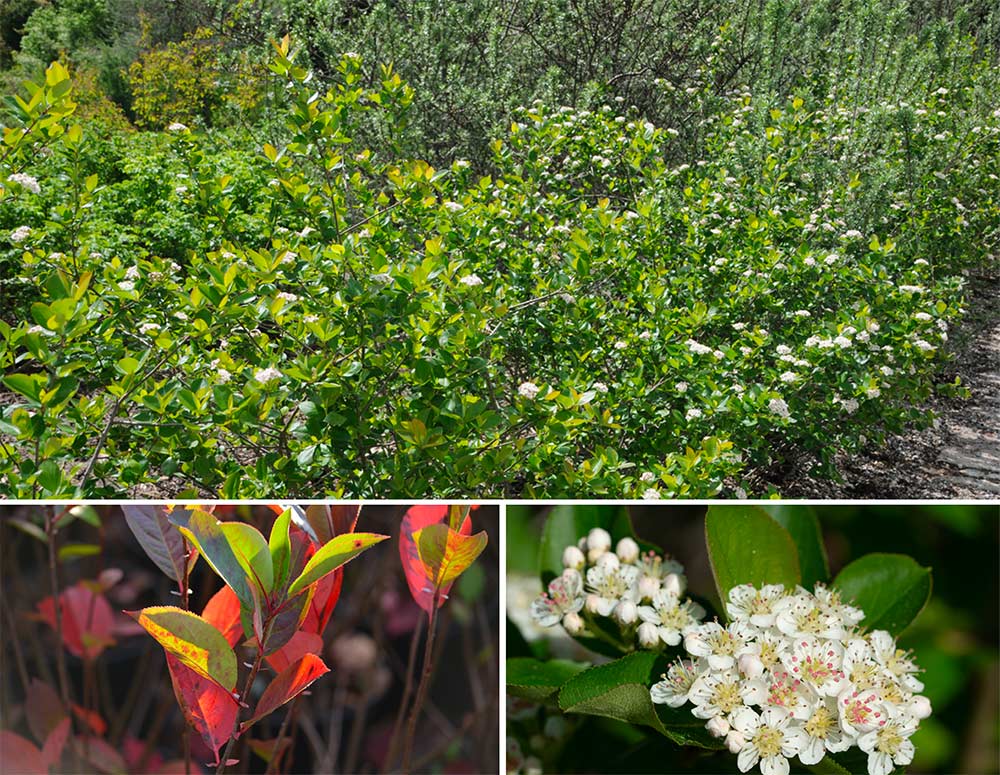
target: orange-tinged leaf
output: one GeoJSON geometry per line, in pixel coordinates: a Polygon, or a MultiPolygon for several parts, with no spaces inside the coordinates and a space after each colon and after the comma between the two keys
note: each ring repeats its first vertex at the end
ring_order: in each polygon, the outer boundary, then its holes
{"type": "Polygon", "coordinates": [[[232,694],[188,667],[178,659],[168,653],[167,662],[176,697],[183,713],[188,722],[199,734],[216,757],[216,764],[219,757],[219,749],[229,740],[236,722],[239,706],[232,694]]]}
{"type": "MultiPolygon", "coordinates": [[[[103,595],[97,593],[86,584],[82,582],[64,590],[59,596],[63,642],[67,650],[75,656],[86,659],[94,659],[108,646],[113,644],[115,640],[111,637],[114,627],[114,619],[111,607],[103,595]]],[[[52,628],[56,629],[56,606],[51,596],[40,601],[37,607],[40,615],[52,628]]]]}
{"type": "Polygon", "coordinates": [[[330,670],[316,654],[306,654],[280,673],[265,690],[257,704],[252,718],[242,724],[243,731],[305,690],[316,680],[330,670]]]}
{"type": "Polygon", "coordinates": [[[372,546],[388,538],[388,536],[369,533],[347,533],[334,538],[319,548],[306,564],[302,572],[289,587],[288,596],[290,597],[329,574],[372,546]]]}
{"type": "Polygon", "coordinates": [[[267,663],[278,673],[284,671],[288,666],[307,654],[320,654],[324,644],[323,640],[319,635],[301,630],[294,634],[286,644],[273,653],[266,657],[267,663]]]}
{"type": "Polygon", "coordinates": [[[240,617],[240,602],[230,587],[225,584],[207,603],[202,613],[203,618],[221,632],[223,636],[231,647],[235,646],[241,639],[244,633],[240,617]]]}
{"type": "Polygon", "coordinates": [[[235,654],[223,635],[210,623],[196,614],[172,606],[158,606],[127,613],[134,618],[171,654],[199,674],[218,683],[223,688],[233,692],[237,681],[237,660],[235,654]]]}
{"type": "Polygon", "coordinates": [[[451,583],[475,561],[484,549],[488,540],[485,530],[470,536],[461,534],[443,523],[430,525],[415,532],[414,537],[420,559],[424,566],[427,577],[432,586],[438,589],[451,583]]]}
{"type": "Polygon", "coordinates": [[[102,737],[107,731],[107,723],[100,714],[95,711],[84,708],[74,703],[72,707],[73,714],[95,734],[102,737]]]}
{"type": "MultiPolygon", "coordinates": [[[[450,508],[444,504],[432,506],[414,506],[407,511],[402,520],[399,544],[400,558],[411,594],[415,602],[426,612],[430,614],[434,606],[435,593],[437,592],[437,607],[442,606],[451,588],[450,581],[438,587],[433,586],[437,575],[434,569],[428,569],[421,557],[414,537],[417,532],[431,525],[442,524],[450,515],[450,508]]],[[[466,516],[457,532],[467,537],[471,532],[471,518],[466,516]]]]}
{"type": "Polygon", "coordinates": [[[22,773],[26,775],[47,775],[48,770],[44,763],[42,751],[26,738],[4,729],[0,733],[0,759],[3,763],[3,772],[22,773]]]}

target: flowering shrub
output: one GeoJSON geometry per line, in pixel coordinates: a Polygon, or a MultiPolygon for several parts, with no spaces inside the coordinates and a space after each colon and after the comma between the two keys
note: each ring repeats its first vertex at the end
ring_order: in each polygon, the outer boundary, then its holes
{"type": "MultiPolygon", "coordinates": [[[[591,667],[575,662],[518,657],[507,660],[508,694],[557,708],[564,713],[602,716],[652,728],[678,745],[710,750],[729,749],[741,773],[759,766],[763,775],[788,775],[791,759],[816,772],[867,772],[871,775],[886,775],[914,759],[911,737],[932,710],[912,654],[897,647],[896,637],[929,601],[931,572],[905,555],[871,554],[852,561],[831,582],[816,517],[806,508],[709,507],[705,520],[705,540],[723,613],[713,620],[711,602],[686,599],[687,583],[680,564],[649,547],[641,554],[628,517],[614,509],[558,507],[547,518],[540,556],[547,592],[531,604],[531,618],[545,628],[561,622],[567,634],[586,648],[613,658],[591,667]]],[[[524,756],[514,756],[513,770],[524,768],[524,756]]],[[[507,744],[515,754],[522,749],[516,737],[507,744]]]]}
{"type": "MultiPolygon", "coordinates": [[[[531,105],[494,144],[491,174],[482,176],[460,159],[439,167],[407,158],[393,138],[410,116],[414,94],[389,67],[368,79],[359,56],[344,54],[328,87],[318,90],[285,39],[272,60],[286,126],[274,128],[252,163],[219,151],[217,136],[172,120],[155,144],[164,155],[121,186],[88,172],[78,159],[91,138],[70,127],[37,173],[20,169],[56,200],[60,218],[47,219],[30,186],[9,182],[17,207],[6,238],[31,304],[0,326],[5,385],[14,395],[0,415],[0,476],[8,491],[24,496],[116,493],[144,484],[227,496],[497,494],[663,497],[759,492],[759,471],[807,454],[821,462],[928,414],[918,408],[930,393],[951,329],[962,314],[963,269],[987,260],[1000,223],[994,183],[1000,171],[1000,108],[991,71],[964,40],[948,44],[956,65],[910,95],[860,107],[848,76],[777,93],[734,88],[719,96],[708,78],[684,93],[698,116],[696,140],[682,146],[677,126],[657,126],[618,103],[591,110],[531,105]],[[93,216],[112,211],[124,228],[93,216]],[[387,137],[371,148],[358,138],[387,137]]],[[[672,93],[669,81],[648,86],[672,93]]]]}

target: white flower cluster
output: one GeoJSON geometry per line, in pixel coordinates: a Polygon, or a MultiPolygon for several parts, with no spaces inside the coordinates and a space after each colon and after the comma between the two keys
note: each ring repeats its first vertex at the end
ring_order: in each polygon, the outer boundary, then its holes
{"type": "Polygon", "coordinates": [[[918,694],[924,686],[915,676],[919,669],[907,652],[897,649],[894,638],[884,630],[863,633],[857,628],[865,612],[842,602],[837,592],[818,584],[813,594],[800,587],[788,592],[782,585],[741,585],[729,590],[727,609],[731,622],[727,627],[713,621],[690,629],[684,634],[684,648],[693,659],[677,660],[651,689],[652,702],[678,707],[691,702],[693,715],[704,720],[711,735],[724,738],[728,749],[737,756],[738,769],[744,773],[759,764],[762,775],[788,775],[790,759],[797,756],[803,765],[814,766],[829,752],[843,752],[855,745],[868,754],[868,775],[884,775],[911,762],[915,749],[909,738],[932,710],[928,699],[918,694]]]}
{"type": "Polygon", "coordinates": [[[699,624],[705,615],[704,609],[695,602],[683,598],[687,583],[683,566],[669,557],[662,557],[651,551],[642,554],[636,541],[628,537],[620,539],[612,552],[612,538],[606,530],[596,527],[576,544],[565,548],[562,559],[565,571],[549,583],[547,592],[534,600],[531,606],[532,617],[542,626],[552,626],[559,623],[572,635],[583,634],[588,626],[585,617],[611,617],[620,627],[623,636],[646,650],[678,645],[684,635],[699,624]]]}

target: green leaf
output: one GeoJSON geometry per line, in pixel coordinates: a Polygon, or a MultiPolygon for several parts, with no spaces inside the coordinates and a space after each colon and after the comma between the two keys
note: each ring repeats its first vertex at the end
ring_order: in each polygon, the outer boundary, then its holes
{"type": "Polygon", "coordinates": [[[47,376],[40,374],[11,374],[3,377],[2,382],[9,388],[15,392],[25,396],[35,402],[40,402],[41,391],[48,381],[47,376]]]}
{"type": "Polygon", "coordinates": [[[758,506],[709,506],[705,521],[706,544],[719,596],[724,610],[730,588],[743,584],[751,584],[758,587],[768,584],[783,584],[788,588],[793,588],[801,581],[796,549],[790,534],[758,506]]]}
{"type": "Polygon", "coordinates": [[[291,518],[291,509],[286,509],[275,519],[269,538],[269,548],[273,570],[274,584],[273,589],[280,590],[284,587],[288,577],[291,552],[289,533],[291,518]]]}
{"type": "MultiPolygon", "coordinates": [[[[253,606],[253,595],[246,582],[247,571],[243,563],[250,564],[245,558],[242,563],[235,553],[232,545],[219,520],[206,512],[196,509],[191,511],[172,511],[168,516],[170,522],[178,527],[185,536],[198,550],[218,575],[231,587],[241,602],[248,607],[253,606]]],[[[265,552],[270,553],[265,543],[265,552]]]]}
{"type": "Polygon", "coordinates": [[[932,588],[931,568],[920,566],[913,558],[906,555],[882,553],[874,553],[862,556],[842,569],[833,582],[833,586],[840,591],[845,600],[863,609],[866,615],[862,623],[868,630],[883,629],[896,636],[903,631],[921,611],[929,599],[932,588]]]}
{"type": "Polygon", "coordinates": [[[237,680],[237,657],[223,635],[210,623],[196,614],[171,606],[159,606],[125,613],[131,616],[153,636],[164,648],[197,673],[214,681],[229,692],[234,691],[237,680]]]}
{"type": "Polygon", "coordinates": [[[798,551],[802,585],[811,591],[818,582],[829,582],[829,567],[820,524],[813,507],[802,505],[766,504],[761,506],[771,517],[788,531],[798,551]]]}
{"type": "Polygon", "coordinates": [[[674,709],[653,703],[650,696],[650,688],[668,668],[665,656],[652,652],[644,651],[631,654],[612,662],[587,669],[569,680],[558,693],[559,706],[564,712],[601,716],[650,727],[679,745],[691,745],[713,749],[721,748],[721,742],[712,738],[704,727],[704,721],[696,718],[685,708],[674,709]]]}
{"type": "Polygon", "coordinates": [[[68,543],[59,548],[58,554],[58,559],[63,560],[88,556],[93,556],[99,554],[101,550],[100,546],[95,544],[81,543],[68,543]]]}
{"type": "Polygon", "coordinates": [[[290,597],[329,574],[372,546],[388,538],[388,536],[368,533],[349,533],[335,537],[319,549],[308,562],[299,577],[295,579],[289,588],[288,595],[290,597]]]}
{"type": "Polygon", "coordinates": [[[531,658],[509,658],[506,662],[507,693],[519,697],[536,702],[541,703],[554,695],[570,679],[587,668],[587,665],[567,660],[555,660],[543,661],[531,658]]]}
{"type": "Polygon", "coordinates": [[[230,545],[239,563],[248,577],[248,581],[255,581],[260,593],[270,593],[274,587],[272,562],[269,545],[260,532],[253,526],[239,522],[220,522],[220,526],[230,545]]]}

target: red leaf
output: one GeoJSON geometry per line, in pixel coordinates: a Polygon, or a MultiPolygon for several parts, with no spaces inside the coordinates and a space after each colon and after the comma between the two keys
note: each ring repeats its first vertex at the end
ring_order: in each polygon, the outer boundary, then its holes
{"type": "Polygon", "coordinates": [[[32,678],[26,694],[25,707],[28,725],[32,734],[39,743],[44,743],[50,734],[66,716],[66,712],[58,695],[54,688],[38,679],[32,678]]]}
{"type": "Polygon", "coordinates": [[[305,690],[318,678],[327,673],[329,669],[319,657],[313,654],[306,654],[279,674],[265,690],[257,704],[253,717],[242,725],[242,729],[247,729],[258,720],[269,714],[305,690]]]}
{"type": "MultiPolygon", "coordinates": [[[[434,594],[434,586],[427,569],[420,557],[413,535],[417,531],[430,525],[444,522],[448,517],[449,509],[447,505],[435,506],[415,506],[410,508],[404,516],[401,525],[399,547],[401,561],[409,588],[414,601],[430,615],[433,606],[434,594]]],[[[438,607],[442,605],[453,584],[449,583],[441,586],[438,607]]],[[[471,519],[466,517],[459,532],[463,535],[469,535],[471,531],[471,519]]]]}
{"type": "Polygon", "coordinates": [[[97,735],[103,737],[107,730],[107,724],[100,714],[92,710],[87,709],[72,703],[72,708],[73,712],[81,722],[85,724],[97,735]]]}
{"type": "Polygon", "coordinates": [[[232,733],[239,709],[238,704],[233,696],[213,681],[202,676],[187,666],[168,652],[166,657],[176,697],[186,719],[202,737],[217,759],[219,750],[229,739],[232,733]]]}
{"type": "Polygon", "coordinates": [[[223,635],[231,647],[235,646],[242,638],[243,632],[240,615],[240,601],[228,585],[224,585],[207,603],[201,617],[217,628],[223,635]]]}
{"type": "Polygon", "coordinates": [[[42,763],[46,770],[59,763],[62,757],[62,753],[67,741],[70,729],[70,718],[64,717],[63,719],[49,735],[44,744],[41,751],[42,763]]]}
{"type": "Polygon", "coordinates": [[[96,771],[110,775],[116,775],[127,772],[127,765],[121,754],[113,747],[102,739],[94,737],[77,738],[81,754],[86,761],[94,767],[96,771]]]}
{"type": "Polygon", "coordinates": [[[12,732],[4,730],[0,732],[0,759],[3,763],[3,772],[22,773],[26,775],[47,775],[48,771],[45,765],[41,751],[27,739],[12,732]]]}
{"type": "Polygon", "coordinates": [[[287,667],[307,654],[320,654],[323,647],[323,639],[318,635],[304,630],[300,630],[294,634],[289,642],[266,658],[269,665],[278,673],[284,671],[287,667]]]}
{"type": "MultiPolygon", "coordinates": [[[[64,590],[60,595],[60,604],[63,642],[68,651],[75,656],[87,659],[94,659],[108,646],[113,644],[114,617],[111,607],[103,595],[97,594],[82,582],[64,590]]],[[[54,599],[50,596],[40,601],[37,607],[40,615],[53,629],[57,629],[54,599]]]]}

